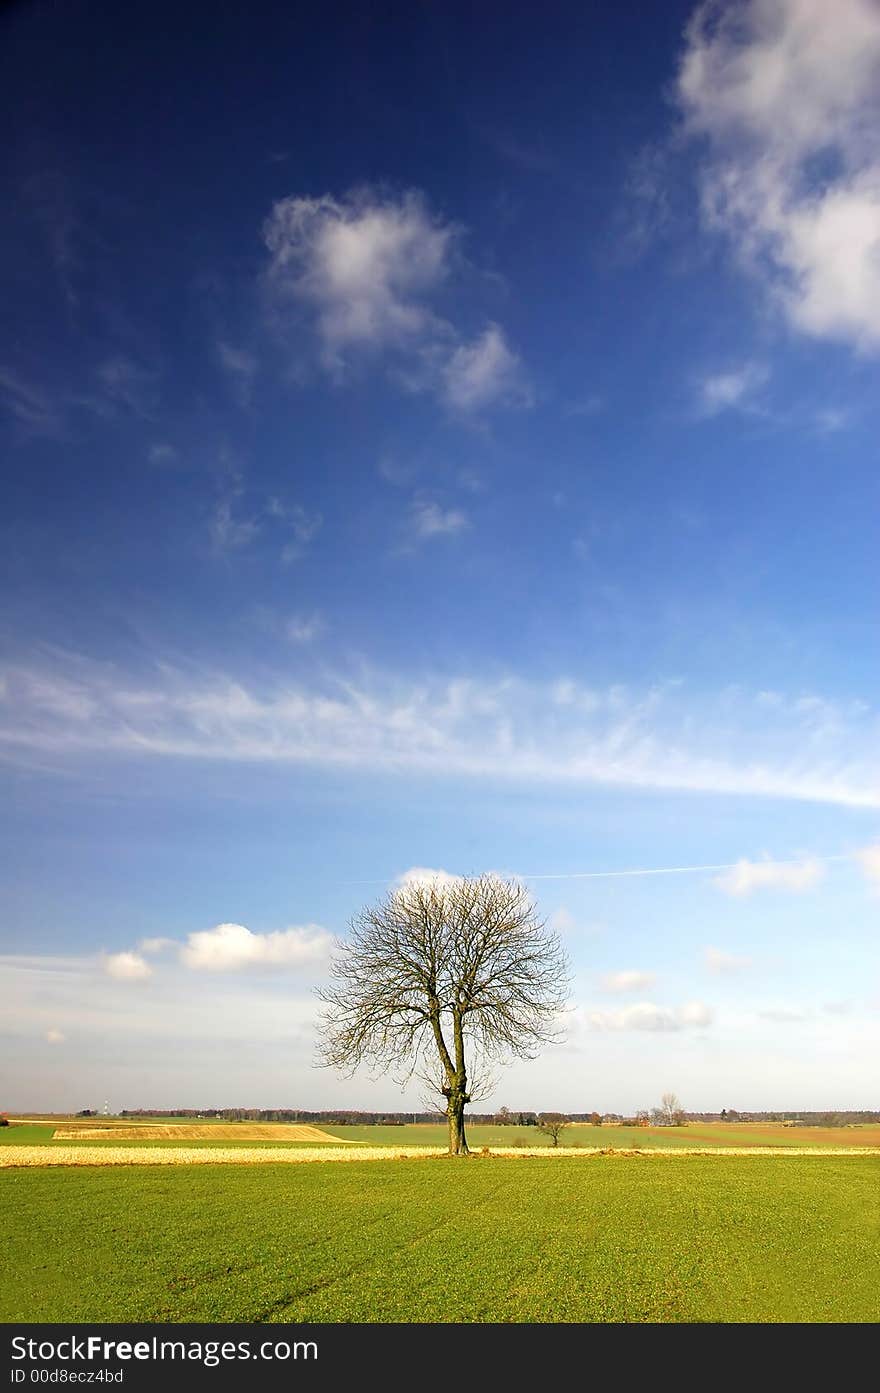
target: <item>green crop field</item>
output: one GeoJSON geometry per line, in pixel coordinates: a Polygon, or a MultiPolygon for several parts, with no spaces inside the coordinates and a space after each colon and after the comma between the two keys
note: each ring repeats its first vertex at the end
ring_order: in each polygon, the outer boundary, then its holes
{"type": "MultiPolygon", "coordinates": [[[[659,1147],[741,1147],[760,1146],[815,1147],[880,1146],[880,1126],[823,1128],[811,1127],[784,1127],[778,1124],[746,1124],[742,1125],[694,1124],[679,1128],[597,1127],[577,1125],[568,1128],[560,1135],[559,1146],[566,1148],[602,1147],[651,1149],[659,1147]]],[[[364,1126],[316,1124],[322,1132],[343,1142],[390,1147],[430,1146],[445,1147],[448,1137],[445,1125],[364,1126]]],[[[471,1148],[551,1146],[550,1140],[536,1128],[476,1124],[467,1128],[471,1148]]],[[[70,1147],[70,1139],[53,1140],[54,1130],[65,1125],[63,1118],[52,1122],[19,1123],[0,1129],[0,1145],[40,1145],[70,1147]]],[[[203,1138],[127,1139],[125,1146],[229,1147],[236,1139],[213,1140],[203,1138]]],[[[292,1144],[306,1146],[319,1144],[300,1140],[249,1140],[246,1122],[241,1125],[241,1142],[253,1148],[292,1144]]],[[[90,1138],[76,1139],[76,1146],[105,1147],[113,1143],[113,1137],[102,1140],[90,1138]]],[[[183,1123],[205,1131],[212,1123],[182,1119],[183,1123]]],[[[95,1118],[94,1126],[112,1125],[117,1120],[95,1118]]],[[[176,1119],[162,1119],[163,1124],[176,1119]]]]}
{"type": "Polygon", "coordinates": [[[719,1157],[697,1158],[500,1159],[383,1161],[291,1166],[37,1169],[0,1171],[5,1250],[0,1281],[0,1321],[135,1321],[536,1321],[859,1321],[880,1321],[880,1165],[875,1158],[719,1157]]]}

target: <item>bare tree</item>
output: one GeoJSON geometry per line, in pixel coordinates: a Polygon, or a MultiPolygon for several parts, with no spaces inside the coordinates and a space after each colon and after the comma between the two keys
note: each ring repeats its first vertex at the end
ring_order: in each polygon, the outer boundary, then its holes
{"type": "Polygon", "coordinates": [[[660,1110],[655,1110],[659,1117],[659,1125],[674,1126],[684,1125],[686,1117],[679,1099],[672,1091],[662,1094],[660,1110]]]}
{"type": "Polygon", "coordinates": [[[364,1063],[380,1072],[395,1071],[401,1082],[416,1075],[445,1099],[450,1154],[466,1154],[465,1105],[492,1090],[491,1067],[518,1058],[533,1058],[541,1046],[559,1037],[559,1015],[565,1006],[569,972],[559,939],[548,931],[523,885],[485,874],[480,877],[406,884],[389,894],[378,906],[364,909],[353,919],[348,939],[339,943],[331,965],[332,984],[318,994],[326,1006],[321,1019],[320,1062],[350,1075],[364,1063]]]}
{"type": "Polygon", "coordinates": [[[559,1137],[564,1129],[570,1125],[570,1120],[566,1115],[559,1113],[540,1113],[538,1119],[538,1129],[548,1135],[554,1147],[559,1145],[559,1137]]]}

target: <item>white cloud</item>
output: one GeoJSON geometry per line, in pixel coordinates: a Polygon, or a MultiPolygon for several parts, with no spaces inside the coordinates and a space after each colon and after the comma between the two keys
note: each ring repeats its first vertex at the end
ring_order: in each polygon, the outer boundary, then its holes
{"type": "Polygon", "coordinates": [[[104,361],[97,369],[96,373],[100,387],[99,398],[85,396],[79,399],[79,404],[88,407],[103,416],[112,414],[121,408],[134,415],[149,418],[154,414],[157,400],[157,378],[155,373],[126,357],[118,356],[104,361]]]}
{"type": "Polygon", "coordinates": [[[726,410],[736,409],[741,410],[753,408],[754,395],[767,380],[767,370],[757,363],[746,363],[737,367],[706,376],[699,384],[699,405],[703,415],[714,416],[726,410]]]}
{"type": "Polygon", "coordinates": [[[239,490],[218,499],[210,516],[209,529],[212,545],[215,551],[222,553],[243,549],[251,544],[260,533],[260,521],[256,516],[242,517],[235,517],[235,500],[239,490]]]}
{"type": "Polygon", "coordinates": [[[4,983],[3,1036],[4,1071],[13,1087],[4,1093],[4,1107],[71,1111],[110,1099],[111,1107],[147,1105],[222,1106],[230,1091],[260,1107],[272,1107],[293,1087],[298,1098],[311,1097],[303,1106],[321,1107],[327,1095],[344,1107],[346,1092],[331,1077],[312,1068],[317,1004],[309,990],[287,975],[217,973],[199,980],[174,960],[151,981],[149,990],[127,989],[104,973],[99,957],[0,956],[0,974],[4,983]],[[33,1043],[46,1040],[51,1030],[66,1038],[54,1043],[51,1071],[33,1043]]]}
{"type": "Polygon", "coordinates": [[[704,952],[703,958],[705,966],[710,972],[720,975],[735,974],[750,970],[754,965],[753,959],[748,956],[736,955],[714,947],[707,947],[704,952]]]}
{"type": "Polygon", "coordinates": [[[435,501],[415,500],[411,508],[411,528],[416,538],[422,540],[434,537],[454,535],[468,528],[470,524],[467,515],[459,509],[444,509],[435,501]]]}
{"type": "Polygon", "coordinates": [[[806,1020],[809,1014],[803,1007],[782,1005],[762,1009],[757,1012],[759,1018],[777,1024],[795,1024],[806,1020]]]}
{"type": "Polygon", "coordinates": [[[559,907],[550,917],[549,923],[552,930],[561,936],[570,934],[576,929],[576,920],[572,913],[564,907],[559,907]]]}
{"type": "Polygon", "coordinates": [[[106,974],[118,980],[129,981],[142,981],[153,975],[153,969],[139,953],[128,951],[123,951],[117,953],[106,955],[103,961],[104,970],[106,974]]]}
{"type": "Polygon", "coordinates": [[[240,924],[222,923],[209,930],[192,932],[180,952],[180,960],[187,968],[217,972],[232,972],[255,966],[299,967],[326,959],[332,945],[331,936],[319,926],[309,925],[261,934],[253,932],[240,924]]]}
{"type": "Polygon", "coordinates": [[[309,615],[299,614],[290,616],[284,625],[284,635],[290,642],[298,644],[310,643],[325,631],[326,625],[322,617],[316,613],[309,615]]]}
{"type": "Polygon", "coordinates": [[[708,1026],[712,1022],[713,1013],[710,1007],[700,1002],[690,1002],[678,1007],[665,1007],[645,1002],[632,1005],[613,1012],[600,1011],[590,1013],[588,1019],[592,1028],[597,1030],[667,1032],[678,1031],[692,1027],[697,1028],[708,1026]]]}
{"type": "Polygon", "coordinates": [[[151,955],[159,954],[175,946],[175,940],[167,937],[146,937],[139,942],[138,947],[139,952],[144,954],[151,955]]]}
{"type": "Polygon", "coordinates": [[[607,924],[601,921],[595,920],[582,921],[564,906],[559,908],[550,915],[549,925],[552,930],[563,937],[577,934],[584,937],[600,936],[607,931],[607,924]]]}
{"type": "Polygon", "coordinates": [[[0,406],[11,416],[26,435],[41,436],[55,439],[63,433],[63,413],[58,404],[58,396],[22,379],[17,373],[0,365],[0,406]]]}
{"type": "Polygon", "coordinates": [[[468,344],[461,344],[450,356],[443,371],[446,398],[453,407],[466,411],[480,408],[499,401],[525,405],[530,404],[531,398],[523,382],[522,365],[517,355],[509,347],[502,331],[496,324],[490,324],[479,338],[468,344]]]}
{"type": "Polygon", "coordinates": [[[457,884],[462,878],[442,869],[415,866],[410,868],[399,875],[396,879],[395,884],[402,887],[427,886],[425,887],[436,886],[440,888],[457,884]]]}
{"type": "Polygon", "coordinates": [[[46,1042],[52,1045],[63,1043],[66,1037],[62,1032],[54,1028],[50,1028],[46,1034],[46,1042]]]}
{"type": "Polygon", "coordinates": [[[817,430],[823,434],[836,434],[847,429],[853,424],[854,416],[852,409],[830,406],[817,409],[814,415],[814,423],[817,430]]]}
{"type": "Polygon", "coordinates": [[[251,352],[234,346],[221,339],[217,345],[217,353],[221,365],[230,380],[236,399],[241,406],[248,407],[252,401],[253,389],[258,369],[257,359],[251,352]]]}
{"type": "MultiPolygon", "coordinates": [[[[745,692],[695,693],[682,683],[644,690],[574,686],[565,705],[553,700],[556,684],[509,676],[494,680],[406,681],[375,673],[368,680],[324,674],[309,683],[244,679],[164,664],[146,675],[126,674],[76,656],[57,654],[36,665],[0,664],[0,747],[8,758],[28,755],[170,758],[300,765],[501,780],[507,782],[659,789],[809,801],[858,808],[880,808],[877,714],[863,704],[784,698],[770,708],[745,692]]],[[[742,863],[718,883],[728,891],[774,880],[776,862],[742,863]]],[[[805,871],[782,867],[782,884],[815,879],[815,866],[807,859],[805,871]]]]}
{"type": "Polygon", "coordinates": [[[166,442],[157,442],[151,446],[148,452],[149,463],[157,466],[168,465],[175,463],[178,457],[178,453],[174,446],[166,442]]]}
{"type": "Polygon", "coordinates": [[[738,897],[748,896],[755,891],[768,888],[785,890],[794,893],[802,893],[814,887],[825,875],[825,866],[818,859],[808,857],[797,861],[785,862],[775,862],[768,859],[756,863],[743,858],[732,868],[713,878],[713,883],[726,894],[738,897]]]}
{"type": "Polygon", "coordinates": [[[608,993],[621,994],[628,992],[645,990],[654,984],[656,980],[656,973],[650,971],[628,970],[622,970],[604,975],[601,979],[602,990],[608,993]]]}
{"type": "Polygon", "coordinates": [[[339,369],[346,350],[353,346],[405,345],[435,330],[435,319],[423,300],[447,277],[458,229],[432,216],[422,195],[412,190],[398,199],[385,198],[365,190],[340,201],[327,194],[320,198],[289,197],[277,203],[264,227],[264,236],[271,255],[270,277],[284,293],[314,308],[325,363],[339,369]]]}
{"type": "Polygon", "coordinates": [[[729,237],[742,264],[767,287],[793,326],[810,336],[839,340],[861,349],[880,349],[880,8],[873,0],[734,0],[725,6],[703,4],[690,23],[676,90],[689,132],[706,140],[708,152],[702,173],[702,203],[706,224],[729,237]]]}
{"type": "Polygon", "coordinates": [[[393,197],[365,187],[343,198],[289,197],[276,203],[262,230],[270,256],[268,283],[278,304],[296,304],[311,317],[318,341],[321,364],[339,381],[345,377],[354,362],[366,356],[390,355],[399,381],[411,390],[435,392],[456,410],[472,411],[496,404],[525,404],[529,398],[520,362],[497,325],[491,323],[471,342],[433,307],[459,260],[460,228],[431,213],[424,195],[414,190],[393,197]]]}
{"type": "Polygon", "coordinates": [[[323,516],[318,513],[311,513],[300,504],[287,504],[275,496],[268,500],[266,507],[266,515],[282,524],[291,533],[290,538],[282,548],[281,559],[286,563],[299,559],[304,555],[309,545],[323,525],[323,516]]]}
{"type": "Polygon", "coordinates": [[[273,495],[260,502],[252,502],[250,508],[242,510],[241,503],[246,493],[241,474],[235,469],[215,504],[209,520],[209,530],[214,550],[221,555],[249,547],[259,536],[270,537],[274,530],[274,540],[280,543],[280,559],[284,564],[304,557],[310,543],[324,524],[320,513],[311,513],[299,503],[288,503],[273,495]]]}
{"type": "Polygon", "coordinates": [[[865,877],[880,889],[880,842],[863,848],[854,854],[865,877]]]}

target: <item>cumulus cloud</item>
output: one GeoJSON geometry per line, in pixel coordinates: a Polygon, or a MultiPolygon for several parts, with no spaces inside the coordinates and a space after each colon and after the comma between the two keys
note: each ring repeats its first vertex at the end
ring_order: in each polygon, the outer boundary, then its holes
{"type": "Polygon", "coordinates": [[[309,925],[261,934],[253,932],[240,924],[222,923],[211,929],[191,933],[180,952],[180,960],[187,968],[217,972],[232,972],[256,966],[300,967],[326,959],[332,945],[332,937],[319,926],[309,925]]]}
{"type": "Polygon", "coordinates": [[[707,947],[704,952],[703,958],[705,966],[710,972],[720,975],[731,975],[750,970],[754,965],[752,957],[733,954],[714,947],[707,947]]]}
{"type": "Polygon", "coordinates": [[[318,341],[320,362],[338,380],[343,380],[358,357],[390,355],[400,381],[413,390],[431,390],[457,410],[472,411],[503,402],[524,404],[527,395],[521,365],[498,325],[490,323],[472,342],[436,310],[435,303],[459,262],[460,228],[431,212],[424,196],[415,189],[395,196],[364,187],[344,197],[288,197],[275,204],[262,232],[270,255],[268,282],[277,304],[297,305],[310,319],[318,341]]]}
{"type": "Polygon", "coordinates": [[[422,195],[414,190],[395,200],[364,190],[340,200],[328,195],[319,198],[289,197],[276,203],[264,227],[264,237],[271,256],[270,276],[285,293],[313,307],[325,362],[339,368],[349,346],[405,345],[435,327],[434,316],[423,300],[447,277],[458,228],[432,216],[422,195]]]}
{"type": "Polygon", "coordinates": [[[591,1012],[588,1017],[591,1027],[598,1030],[668,1032],[708,1026],[712,1022],[713,1013],[710,1007],[696,1000],[677,1007],[664,1007],[647,1002],[634,1004],[613,1012],[591,1012]]]}
{"type": "Polygon", "coordinates": [[[689,26],[676,89],[688,132],[704,141],[707,154],[702,169],[702,206],[705,223],[729,238],[742,265],[763,282],[792,325],[809,336],[838,340],[864,350],[880,349],[880,5],[867,0],[734,0],[722,5],[712,1],[699,7],[689,26]]]}
{"type": "Polygon", "coordinates": [[[431,868],[415,866],[410,868],[399,875],[395,881],[395,885],[400,887],[433,886],[441,887],[456,885],[462,878],[439,868],[431,868]]]}
{"type": "Polygon", "coordinates": [[[804,858],[796,861],[775,862],[768,859],[756,862],[742,859],[732,868],[713,878],[713,883],[726,894],[737,897],[747,896],[758,890],[769,888],[783,890],[794,893],[802,893],[814,887],[825,875],[825,866],[815,858],[804,858]]]}
{"type": "Polygon", "coordinates": [[[118,980],[127,981],[142,981],[152,976],[153,969],[140,953],[129,951],[124,951],[106,955],[103,964],[105,973],[118,980]]]}
{"type": "Polygon", "coordinates": [[[650,971],[628,970],[622,970],[604,975],[601,979],[602,990],[608,993],[621,994],[632,991],[638,991],[645,990],[656,982],[656,974],[650,971]]]}

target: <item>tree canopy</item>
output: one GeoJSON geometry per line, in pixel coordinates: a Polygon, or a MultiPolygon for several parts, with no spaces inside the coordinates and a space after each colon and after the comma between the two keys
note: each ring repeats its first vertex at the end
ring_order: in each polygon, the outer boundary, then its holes
{"type": "Polygon", "coordinates": [[[559,938],[547,929],[524,885],[492,874],[470,878],[436,878],[407,883],[389,893],[377,906],[364,908],[352,921],[348,938],[338,944],[331,966],[331,984],[319,993],[324,1005],[320,1029],[320,1062],[350,1075],[361,1065],[396,1073],[402,1082],[415,1075],[445,1100],[450,1154],[466,1154],[465,1105],[492,1089],[492,1068],[516,1058],[533,1058],[541,1046],[558,1038],[568,990],[568,967],[559,938]]]}

